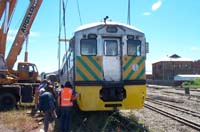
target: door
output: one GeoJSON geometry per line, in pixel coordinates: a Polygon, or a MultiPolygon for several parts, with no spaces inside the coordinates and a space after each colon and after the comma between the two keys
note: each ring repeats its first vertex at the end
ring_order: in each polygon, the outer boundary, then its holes
{"type": "Polygon", "coordinates": [[[121,60],[120,52],[121,54],[120,50],[121,52],[120,45],[120,40],[115,38],[106,38],[104,39],[103,40],[104,51],[103,60],[103,70],[104,80],[109,81],[120,81],[121,79],[121,61],[120,58],[121,60]]]}

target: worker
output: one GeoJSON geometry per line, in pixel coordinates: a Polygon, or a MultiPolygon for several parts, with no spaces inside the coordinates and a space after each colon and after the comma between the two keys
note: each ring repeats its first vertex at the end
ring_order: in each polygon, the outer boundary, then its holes
{"type": "Polygon", "coordinates": [[[70,113],[71,109],[73,106],[73,101],[77,99],[78,95],[78,93],[76,91],[72,89],[72,84],[71,86],[70,82],[66,82],[64,87],[60,92],[58,95],[57,102],[58,102],[58,106],[60,106],[61,118],[61,128],[62,132],[67,132],[69,131],[70,121],[70,113]]]}
{"type": "Polygon", "coordinates": [[[57,118],[57,116],[55,110],[55,99],[53,95],[50,91],[48,91],[51,87],[51,85],[49,85],[47,89],[42,88],[41,90],[40,88],[39,104],[39,110],[43,111],[44,113],[44,131],[47,132],[48,132],[48,128],[50,119],[51,116],[55,121],[57,118]]]}
{"type": "Polygon", "coordinates": [[[40,91],[43,87],[45,89],[48,85],[48,81],[46,79],[42,81],[39,86],[35,88],[35,101],[34,99],[35,107],[35,111],[39,110],[38,109],[38,105],[40,93],[40,91]]]}
{"type": "Polygon", "coordinates": [[[39,91],[41,88],[45,88],[48,84],[48,80],[44,79],[39,86],[39,91]]]}

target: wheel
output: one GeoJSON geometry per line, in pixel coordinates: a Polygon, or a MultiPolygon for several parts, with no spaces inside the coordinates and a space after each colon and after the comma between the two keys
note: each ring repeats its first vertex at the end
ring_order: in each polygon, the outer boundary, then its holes
{"type": "Polygon", "coordinates": [[[15,96],[9,93],[2,93],[4,94],[0,95],[0,110],[9,110],[15,107],[16,103],[16,99],[15,96]]]}

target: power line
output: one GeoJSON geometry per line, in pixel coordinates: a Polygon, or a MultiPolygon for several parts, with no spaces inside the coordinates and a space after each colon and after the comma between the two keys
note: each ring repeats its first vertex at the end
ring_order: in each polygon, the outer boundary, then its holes
{"type": "MultiPolygon", "coordinates": [[[[64,33],[64,37],[66,40],[66,18],[65,20],[66,16],[66,8],[68,1],[69,0],[67,0],[65,5],[64,1],[65,0],[63,0],[62,4],[63,4],[62,8],[63,6],[63,21],[64,33]]],[[[65,51],[67,51],[67,42],[65,40],[65,51]]]]}
{"type": "Polygon", "coordinates": [[[131,21],[130,23],[130,0],[128,0],[128,10],[127,23],[128,24],[130,25],[131,21]]]}
{"type": "Polygon", "coordinates": [[[82,25],[81,13],[80,12],[79,1],[77,0],[77,5],[79,16],[80,24],[82,25]]]}
{"type": "MultiPolygon", "coordinates": [[[[60,58],[61,54],[60,56],[61,52],[61,41],[60,43],[61,36],[62,28],[63,26],[64,33],[64,37],[66,40],[66,19],[65,21],[66,17],[66,9],[68,1],[69,0],[66,0],[66,2],[65,4],[65,0],[60,0],[59,5],[59,28],[58,43],[58,68],[60,71],[60,58]]],[[[65,51],[67,51],[67,43],[65,40],[65,51]]]]}

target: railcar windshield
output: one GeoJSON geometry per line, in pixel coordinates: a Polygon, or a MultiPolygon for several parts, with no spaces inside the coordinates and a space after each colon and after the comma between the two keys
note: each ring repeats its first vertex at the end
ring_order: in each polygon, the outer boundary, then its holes
{"type": "Polygon", "coordinates": [[[80,45],[81,50],[79,51],[81,51],[81,55],[96,55],[97,53],[97,43],[96,39],[82,39],[81,42],[81,47],[80,45]]]}
{"type": "Polygon", "coordinates": [[[128,40],[127,43],[128,47],[127,45],[127,51],[128,55],[133,56],[141,56],[141,41],[139,40],[128,40]]]}
{"type": "Polygon", "coordinates": [[[118,44],[117,40],[105,40],[104,43],[105,47],[104,45],[105,49],[105,55],[110,56],[114,56],[118,55],[118,44]]]}

